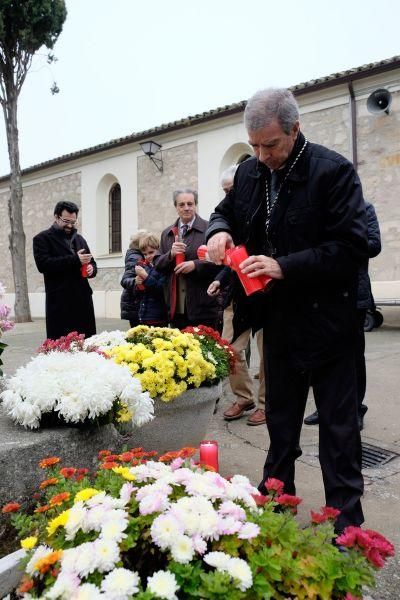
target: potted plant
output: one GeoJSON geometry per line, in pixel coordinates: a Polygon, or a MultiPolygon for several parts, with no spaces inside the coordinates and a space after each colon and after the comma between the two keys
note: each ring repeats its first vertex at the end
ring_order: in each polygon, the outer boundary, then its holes
{"type": "Polygon", "coordinates": [[[139,380],[143,388],[154,400],[155,420],[141,428],[139,432],[135,432],[135,442],[142,446],[155,448],[158,452],[190,445],[197,446],[204,437],[216,403],[221,393],[220,383],[234,367],[235,354],[231,346],[213,329],[201,326],[185,330],[140,325],[125,332],[104,332],[85,341],[85,348],[96,349],[103,352],[119,364],[127,366],[133,376],[139,380]]]}
{"type": "Polygon", "coordinates": [[[300,498],[282,493],[283,484],[274,478],[267,481],[268,496],[261,496],[245,476],[237,475],[227,479],[192,462],[195,449],[187,448],[150,460],[152,454],[136,448],[117,455],[106,451],[100,453],[100,464],[94,478],[78,477],[75,468],[61,466],[58,457],[43,459],[39,465],[45,470],[37,508],[28,516],[16,502],[3,506],[3,512],[10,512],[27,554],[21,564],[25,573],[19,586],[19,593],[25,598],[117,599],[122,600],[183,599],[238,600],[285,599],[322,600],[362,598],[362,587],[373,585],[375,573],[394,552],[393,547],[384,537],[373,531],[350,527],[336,540],[342,551],[331,541],[334,537],[333,522],[339,511],[325,507],[318,513],[311,512],[311,525],[302,529],[294,517],[300,498]]]}

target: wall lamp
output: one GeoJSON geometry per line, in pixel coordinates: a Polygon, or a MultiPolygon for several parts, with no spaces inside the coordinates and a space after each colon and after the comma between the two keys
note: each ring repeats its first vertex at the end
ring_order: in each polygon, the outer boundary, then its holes
{"type": "Polygon", "coordinates": [[[160,172],[163,172],[163,162],[161,150],[162,145],[152,140],[150,140],[139,144],[144,154],[148,156],[155,165],[160,172]],[[158,151],[160,154],[160,158],[156,157],[155,155],[158,151]]]}

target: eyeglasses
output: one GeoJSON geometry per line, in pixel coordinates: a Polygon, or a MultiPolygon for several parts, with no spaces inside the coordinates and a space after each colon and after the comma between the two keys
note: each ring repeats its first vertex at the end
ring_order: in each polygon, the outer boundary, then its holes
{"type": "Polygon", "coordinates": [[[67,225],[71,225],[73,226],[77,223],[78,219],[74,220],[65,219],[59,216],[57,218],[63,223],[67,225]]]}

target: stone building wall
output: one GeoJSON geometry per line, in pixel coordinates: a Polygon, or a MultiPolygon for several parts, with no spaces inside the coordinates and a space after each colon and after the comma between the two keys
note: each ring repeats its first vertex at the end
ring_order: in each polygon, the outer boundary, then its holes
{"type": "Polygon", "coordinates": [[[176,219],[176,212],[174,208],[172,195],[174,190],[184,187],[198,188],[198,165],[197,142],[179,144],[173,148],[162,151],[163,165],[163,174],[159,173],[154,165],[147,156],[139,156],[137,165],[138,173],[137,177],[138,187],[137,191],[138,205],[138,219],[139,227],[151,230],[158,234],[176,219]]]}
{"type": "Polygon", "coordinates": [[[336,151],[351,160],[350,151],[350,125],[349,121],[350,115],[349,110],[349,106],[346,104],[306,113],[301,115],[301,129],[303,133],[311,142],[321,144],[336,151]]]}
{"type": "Polygon", "coordinates": [[[392,102],[389,114],[372,115],[366,109],[366,100],[360,100],[357,104],[358,171],[362,182],[365,198],[374,204],[379,220],[383,247],[380,255],[372,260],[369,266],[371,279],[378,281],[400,281],[400,92],[392,92],[392,102]]]}
{"type": "MultiPolygon", "coordinates": [[[[32,252],[32,238],[39,232],[47,228],[52,224],[54,207],[59,200],[64,199],[74,202],[79,206],[81,205],[81,172],[70,174],[30,185],[23,188],[23,220],[26,239],[26,251],[28,286],[30,292],[44,292],[43,276],[37,271],[32,252]]],[[[13,282],[11,262],[8,241],[10,229],[8,213],[8,192],[3,192],[0,196],[0,279],[6,287],[8,292],[13,292],[13,282]]]]}

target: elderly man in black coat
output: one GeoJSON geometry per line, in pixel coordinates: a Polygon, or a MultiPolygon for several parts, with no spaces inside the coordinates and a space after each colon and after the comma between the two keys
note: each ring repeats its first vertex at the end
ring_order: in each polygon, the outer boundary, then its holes
{"type": "Polygon", "coordinates": [[[96,276],[97,267],[86,241],[77,231],[75,227],[79,210],[76,204],[67,201],[57,202],[54,211],[54,223],[50,228],[39,233],[33,239],[33,253],[38,270],[44,275],[46,298],[46,322],[47,338],[56,339],[73,331],[84,334],[87,338],[96,333],[95,317],[92,296],[92,290],[87,280],[96,276]]]}
{"type": "Polygon", "coordinates": [[[252,321],[256,318],[263,323],[266,390],[266,416],[270,445],[259,490],[265,494],[265,479],[272,477],[283,480],[286,493],[295,494],[295,461],[301,455],[300,434],[309,389],[312,385],[320,419],[319,438],[319,455],[325,490],[326,504],[342,511],[336,522],[337,533],[348,525],[360,525],[364,519],[360,501],[363,491],[361,467],[361,442],[357,419],[357,394],[354,350],[357,338],[357,289],[358,269],[368,254],[366,213],[360,181],[351,163],[342,156],[322,146],[309,142],[300,131],[298,106],[291,92],[282,88],[258,91],[248,102],[245,111],[245,124],[255,156],[240,164],[235,175],[233,188],[211,216],[207,235],[209,257],[219,265],[227,248],[239,243],[246,244],[249,256],[239,267],[251,277],[266,275],[276,280],[269,293],[262,293],[240,312],[239,306],[235,316],[239,324],[245,311],[252,321]]]}

